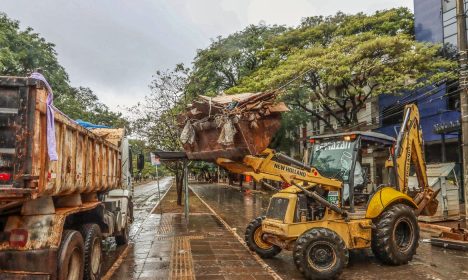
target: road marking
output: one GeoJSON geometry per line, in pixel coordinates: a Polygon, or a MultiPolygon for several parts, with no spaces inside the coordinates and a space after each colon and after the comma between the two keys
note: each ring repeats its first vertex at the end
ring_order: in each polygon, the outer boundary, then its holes
{"type": "Polygon", "coordinates": [[[137,237],[141,231],[143,226],[146,222],[151,214],[152,214],[169,191],[173,186],[174,180],[172,180],[170,185],[162,196],[156,204],[147,215],[143,221],[140,225],[135,234],[131,237],[131,241],[126,246],[122,252],[114,262],[111,267],[101,279],[104,280],[109,280],[120,266],[124,260],[124,259],[127,255],[130,248],[134,244],[133,239],[137,237]]]}
{"type": "Polygon", "coordinates": [[[255,259],[273,278],[278,280],[282,280],[282,277],[277,274],[267,263],[256,254],[250,250],[243,239],[239,236],[235,230],[231,227],[209,206],[207,202],[206,202],[194,191],[192,187],[189,186],[190,189],[200,200],[213,214],[226,228],[229,231],[235,236],[238,240],[247,250],[255,259]]]}

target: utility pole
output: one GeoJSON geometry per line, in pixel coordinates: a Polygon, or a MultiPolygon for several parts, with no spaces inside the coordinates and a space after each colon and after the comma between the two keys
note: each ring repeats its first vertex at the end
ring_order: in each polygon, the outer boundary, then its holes
{"type": "Polygon", "coordinates": [[[461,87],[460,96],[462,140],[463,158],[464,192],[465,208],[466,213],[468,214],[468,86],[467,88],[468,69],[467,65],[468,61],[467,50],[466,17],[464,6],[464,0],[456,0],[457,32],[457,40],[459,53],[460,75],[459,86],[461,87]]]}

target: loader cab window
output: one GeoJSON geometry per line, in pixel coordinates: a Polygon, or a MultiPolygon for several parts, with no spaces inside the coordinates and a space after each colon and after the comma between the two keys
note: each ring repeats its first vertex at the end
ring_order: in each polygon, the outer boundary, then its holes
{"type": "Polygon", "coordinates": [[[338,179],[342,181],[349,181],[350,171],[352,166],[353,152],[355,142],[342,140],[332,140],[313,144],[311,150],[310,165],[317,169],[322,176],[338,179]]]}

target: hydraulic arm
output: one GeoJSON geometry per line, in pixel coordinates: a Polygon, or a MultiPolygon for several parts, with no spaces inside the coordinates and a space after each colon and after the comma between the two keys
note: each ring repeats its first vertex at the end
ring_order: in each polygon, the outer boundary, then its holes
{"type": "Polygon", "coordinates": [[[437,201],[434,199],[440,190],[434,191],[429,188],[426,170],[426,165],[423,152],[423,141],[422,132],[419,121],[419,112],[416,104],[410,104],[405,106],[404,120],[401,126],[393,152],[386,164],[387,168],[390,168],[391,180],[392,185],[401,192],[406,194],[410,194],[408,187],[408,178],[410,174],[410,168],[412,163],[416,174],[420,191],[415,194],[413,198],[415,203],[418,207],[415,214],[433,215],[437,208],[437,201]]]}

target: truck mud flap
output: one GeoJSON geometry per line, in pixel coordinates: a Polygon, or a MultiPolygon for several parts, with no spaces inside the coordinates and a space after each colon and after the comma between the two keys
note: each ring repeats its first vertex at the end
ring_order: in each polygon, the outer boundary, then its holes
{"type": "Polygon", "coordinates": [[[5,279],[54,279],[56,271],[57,259],[57,249],[42,249],[40,250],[16,251],[12,250],[6,251],[0,251],[0,280],[5,279]],[[28,276],[24,278],[20,277],[28,276]]]}

